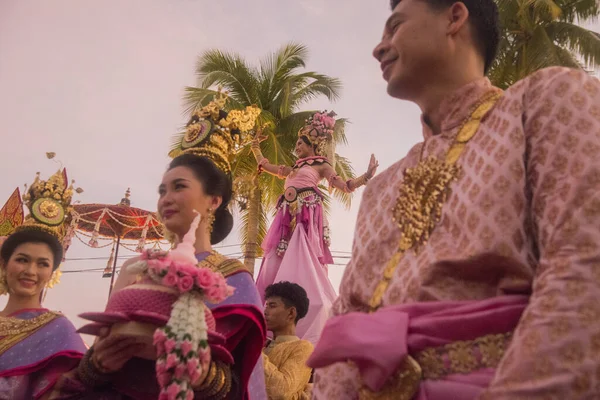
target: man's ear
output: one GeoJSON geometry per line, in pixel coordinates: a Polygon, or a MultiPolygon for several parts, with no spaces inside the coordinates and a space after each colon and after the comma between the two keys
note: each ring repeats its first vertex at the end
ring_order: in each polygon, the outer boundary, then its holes
{"type": "Polygon", "coordinates": [[[447,35],[453,36],[457,34],[460,30],[464,28],[468,20],[469,16],[469,12],[467,8],[464,3],[460,2],[455,2],[447,11],[448,22],[447,29],[447,35]]]}
{"type": "Polygon", "coordinates": [[[297,316],[297,312],[296,307],[292,306],[291,308],[290,306],[290,316],[293,322],[295,323],[297,316]]]}

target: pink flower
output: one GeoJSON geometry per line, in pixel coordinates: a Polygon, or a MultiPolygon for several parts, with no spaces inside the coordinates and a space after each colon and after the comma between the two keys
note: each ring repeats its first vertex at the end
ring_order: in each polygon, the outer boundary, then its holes
{"type": "Polygon", "coordinates": [[[174,339],[167,339],[164,344],[165,346],[166,352],[171,353],[175,347],[176,345],[176,343],[174,339]]]}
{"type": "Polygon", "coordinates": [[[194,357],[187,361],[186,365],[188,372],[189,375],[191,376],[195,375],[194,374],[197,370],[199,365],[199,361],[198,358],[194,357]]]}
{"type": "Polygon", "coordinates": [[[193,391],[189,390],[186,392],[186,396],[185,400],[193,400],[195,396],[193,391]]]}
{"type": "Polygon", "coordinates": [[[207,367],[211,360],[211,354],[209,349],[203,351],[199,353],[201,365],[205,368],[207,367]]]}
{"type": "Polygon", "coordinates": [[[177,263],[177,272],[182,275],[186,275],[191,277],[194,278],[197,276],[198,269],[196,265],[192,265],[183,263],[177,263]]]}
{"type": "Polygon", "coordinates": [[[165,360],[158,359],[156,363],[156,370],[157,374],[161,374],[166,373],[167,369],[165,362],[165,360]]]}
{"type": "Polygon", "coordinates": [[[205,268],[202,268],[197,271],[196,282],[196,284],[201,288],[205,290],[213,286],[215,281],[213,272],[205,268]]]}
{"type": "Polygon", "coordinates": [[[191,290],[193,288],[194,284],[194,279],[190,276],[185,275],[179,279],[178,286],[179,291],[182,292],[187,292],[191,290]]]}
{"type": "Polygon", "coordinates": [[[168,369],[176,367],[179,361],[178,357],[174,354],[169,354],[167,357],[166,361],[166,365],[168,369]]]}
{"type": "Polygon", "coordinates": [[[169,398],[167,392],[163,391],[162,390],[159,396],[158,400],[169,400],[169,398]]]}
{"type": "Polygon", "coordinates": [[[175,382],[171,383],[167,389],[167,391],[170,400],[176,400],[177,397],[182,390],[181,386],[178,383],[175,382]]]}
{"type": "Polygon", "coordinates": [[[176,378],[181,380],[186,371],[186,366],[182,364],[180,364],[176,366],[174,375],[175,377],[176,378]]]}
{"type": "Polygon", "coordinates": [[[165,387],[170,383],[171,379],[171,374],[167,373],[157,373],[157,380],[159,384],[161,387],[165,387]]]}
{"type": "Polygon", "coordinates": [[[192,343],[188,340],[186,340],[181,343],[181,348],[183,355],[183,356],[187,356],[192,350],[192,343]]]}
{"type": "Polygon", "coordinates": [[[157,329],[154,334],[153,338],[154,340],[154,344],[161,343],[165,342],[167,339],[167,337],[163,329],[157,329]]]}
{"type": "Polygon", "coordinates": [[[221,290],[219,286],[213,286],[208,289],[206,295],[208,299],[211,303],[218,303],[222,301],[221,296],[221,290]]]}
{"type": "Polygon", "coordinates": [[[166,286],[172,287],[176,287],[178,283],[178,279],[177,275],[173,272],[169,271],[164,277],[162,281],[166,286]]]}
{"type": "Polygon", "coordinates": [[[191,382],[195,382],[198,381],[201,376],[202,375],[200,370],[198,368],[195,373],[190,376],[190,380],[191,382]]]}

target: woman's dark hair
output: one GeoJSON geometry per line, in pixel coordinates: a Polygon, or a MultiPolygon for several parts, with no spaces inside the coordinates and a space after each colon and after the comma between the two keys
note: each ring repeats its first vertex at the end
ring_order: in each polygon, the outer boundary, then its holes
{"type": "Polygon", "coordinates": [[[297,314],[295,322],[297,324],[299,320],[305,317],[308,311],[310,302],[308,298],[307,293],[304,288],[299,285],[298,284],[286,281],[282,281],[268,286],[265,290],[265,300],[274,297],[280,297],[286,308],[295,307],[297,314]]]}
{"type": "Polygon", "coordinates": [[[232,197],[232,182],[230,176],[219,169],[209,158],[190,154],[183,154],[173,159],[169,166],[169,170],[178,167],[185,167],[191,170],[196,178],[201,183],[205,193],[211,196],[217,196],[222,198],[222,203],[215,212],[215,219],[210,239],[211,244],[216,244],[224,240],[232,230],[233,226],[233,217],[229,211],[228,206],[232,197]]]}
{"type": "Polygon", "coordinates": [[[32,229],[23,229],[9,235],[2,245],[0,252],[0,256],[5,264],[9,261],[15,251],[20,245],[28,243],[39,243],[48,245],[53,255],[53,271],[57,269],[62,261],[64,252],[62,245],[56,237],[49,233],[40,230],[32,229]]]}

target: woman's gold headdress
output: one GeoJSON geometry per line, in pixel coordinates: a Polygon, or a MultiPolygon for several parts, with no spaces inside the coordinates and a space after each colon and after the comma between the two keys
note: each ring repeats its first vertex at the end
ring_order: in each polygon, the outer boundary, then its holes
{"type": "Polygon", "coordinates": [[[176,136],[173,148],[168,154],[172,158],[188,153],[209,158],[214,162],[217,167],[227,174],[231,174],[231,156],[251,140],[251,134],[256,124],[257,119],[261,112],[260,108],[251,105],[242,110],[232,110],[228,112],[223,110],[227,101],[227,95],[219,92],[209,104],[195,111],[187,125],[185,133],[176,136]]]}
{"type": "MultiPolygon", "coordinates": [[[[62,244],[65,237],[70,216],[72,198],[74,193],[83,193],[82,188],[73,188],[74,180],[69,185],[66,169],[62,167],[46,181],[40,179],[40,172],[37,173],[33,183],[27,187],[22,202],[20,198],[18,188],[0,211],[0,233],[7,236],[16,232],[36,230],[45,232],[53,236],[62,244]],[[30,213],[24,217],[23,208],[23,201],[30,213]]],[[[58,283],[60,272],[57,268],[47,287],[51,287],[58,283]]],[[[46,153],[49,159],[54,158],[55,153],[46,153]]]]}

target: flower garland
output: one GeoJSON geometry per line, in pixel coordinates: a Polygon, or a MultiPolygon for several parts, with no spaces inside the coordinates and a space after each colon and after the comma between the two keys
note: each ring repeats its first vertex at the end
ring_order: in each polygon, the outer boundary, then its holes
{"type": "Polygon", "coordinates": [[[199,268],[192,262],[173,258],[170,253],[161,256],[151,252],[145,252],[140,261],[129,267],[133,271],[147,273],[150,278],[159,284],[176,290],[181,294],[174,304],[169,320],[165,326],[157,329],[154,335],[154,344],[157,350],[156,373],[161,390],[159,400],[194,399],[192,384],[197,381],[208,368],[210,361],[210,348],[208,342],[208,329],[206,321],[204,300],[215,304],[221,302],[233,293],[234,287],[228,286],[223,275],[206,268],[199,268]]]}

